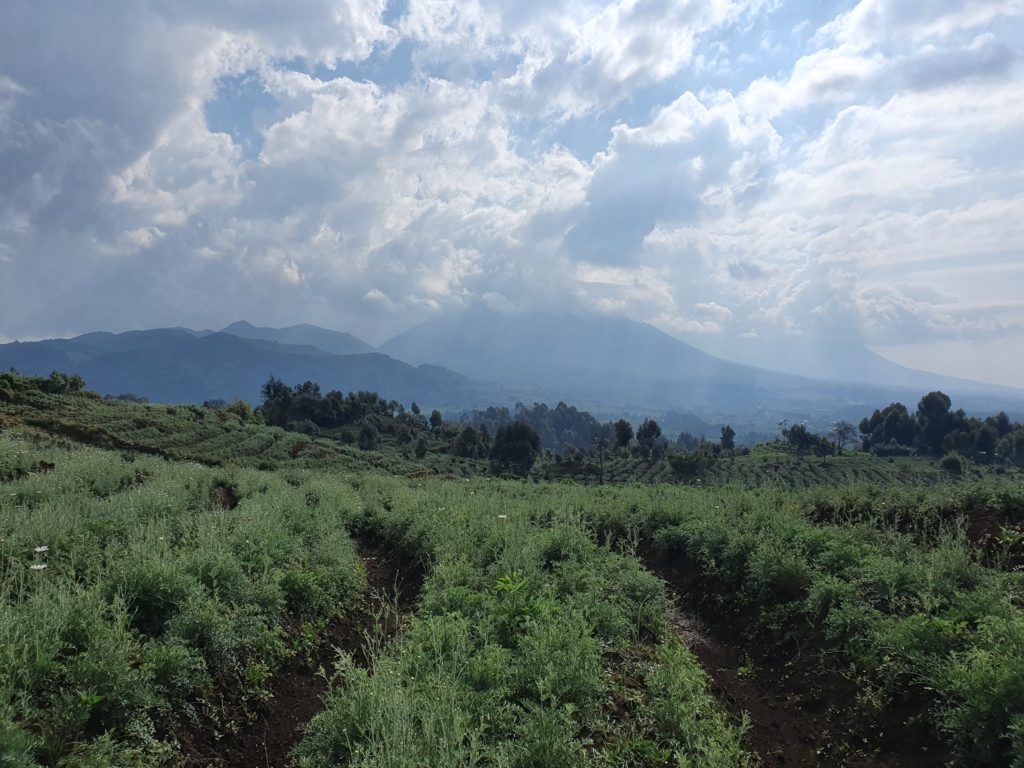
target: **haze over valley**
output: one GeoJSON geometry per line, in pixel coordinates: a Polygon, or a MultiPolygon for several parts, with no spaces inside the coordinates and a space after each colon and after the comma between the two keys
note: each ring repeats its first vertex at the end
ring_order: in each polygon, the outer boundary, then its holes
{"type": "Polygon", "coordinates": [[[906,369],[860,346],[790,341],[784,356],[777,347],[748,349],[769,367],[758,367],[717,358],[643,323],[603,315],[511,314],[479,309],[430,320],[375,347],[350,334],[305,324],[275,330],[238,320],[219,331],[172,328],[116,334],[93,333],[72,339],[0,345],[0,367],[38,376],[61,369],[80,373],[99,392],[110,395],[134,394],[154,402],[181,403],[242,399],[258,405],[265,380],[272,375],[289,382],[315,381],[328,389],[375,392],[407,404],[412,401],[453,414],[492,405],[510,407],[517,402],[571,403],[605,417],[687,414],[708,425],[701,432],[712,437],[717,422],[741,423],[743,432],[770,434],[780,420],[804,421],[824,430],[836,419],[850,419],[895,400],[913,402],[925,391],[944,390],[971,413],[1024,413],[1024,391],[906,369]]]}

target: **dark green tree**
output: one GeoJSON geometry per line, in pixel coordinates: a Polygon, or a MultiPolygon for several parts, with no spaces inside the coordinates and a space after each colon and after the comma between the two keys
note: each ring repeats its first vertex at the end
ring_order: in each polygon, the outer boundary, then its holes
{"type": "Polygon", "coordinates": [[[425,435],[421,433],[417,438],[414,444],[414,454],[417,458],[421,459],[425,457],[428,451],[429,447],[427,439],[425,435]]]}
{"type": "Polygon", "coordinates": [[[620,419],[613,424],[615,432],[616,446],[620,449],[624,449],[628,447],[634,436],[633,426],[624,419],[620,419]]]}
{"type": "Polygon", "coordinates": [[[994,426],[986,424],[980,427],[975,433],[974,439],[976,451],[980,454],[979,459],[989,462],[994,458],[995,450],[999,440],[999,435],[997,430],[994,426]]]}
{"type": "Polygon", "coordinates": [[[368,418],[362,421],[358,438],[358,446],[364,450],[373,450],[379,445],[379,431],[371,420],[368,418]]]}
{"type": "Polygon", "coordinates": [[[540,437],[532,427],[522,422],[516,422],[512,424],[500,427],[495,436],[490,454],[492,470],[499,474],[508,472],[525,477],[529,472],[540,450],[540,437]]]}
{"type": "Polygon", "coordinates": [[[662,434],[660,426],[654,419],[646,419],[641,425],[636,433],[636,437],[641,456],[646,460],[650,458],[655,451],[658,441],[662,434]]]}
{"type": "Polygon", "coordinates": [[[268,425],[282,427],[287,426],[292,398],[292,391],[290,387],[271,375],[263,387],[262,392],[263,401],[262,408],[265,420],[268,425]]]}
{"type": "Polygon", "coordinates": [[[726,425],[721,428],[721,435],[720,444],[722,449],[730,451],[735,448],[735,440],[736,432],[730,425],[726,425]]]}
{"type": "Polygon", "coordinates": [[[921,432],[922,444],[927,452],[933,455],[940,455],[943,449],[943,441],[946,435],[951,432],[951,401],[949,397],[940,391],[933,391],[922,398],[917,407],[917,421],[921,432]]]}
{"type": "Polygon", "coordinates": [[[435,408],[431,413],[429,419],[429,423],[431,427],[436,430],[440,428],[443,424],[443,417],[440,411],[435,408]]]}
{"type": "Polygon", "coordinates": [[[466,458],[475,458],[479,455],[480,449],[480,442],[479,435],[476,429],[468,424],[459,434],[453,442],[452,447],[453,452],[457,455],[466,458]]]}

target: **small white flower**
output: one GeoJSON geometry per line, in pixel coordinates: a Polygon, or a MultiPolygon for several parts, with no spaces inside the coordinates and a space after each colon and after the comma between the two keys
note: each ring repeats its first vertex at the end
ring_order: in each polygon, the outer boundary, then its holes
{"type": "Polygon", "coordinates": [[[47,564],[43,563],[35,563],[29,566],[30,569],[36,571],[41,571],[47,569],[47,564]]]}
{"type": "Polygon", "coordinates": [[[42,545],[34,548],[34,553],[44,553],[48,552],[49,548],[47,545],[42,545]]]}
{"type": "Polygon", "coordinates": [[[509,515],[505,514],[500,514],[496,516],[498,517],[497,518],[501,520],[507,520],[509,515]]]}

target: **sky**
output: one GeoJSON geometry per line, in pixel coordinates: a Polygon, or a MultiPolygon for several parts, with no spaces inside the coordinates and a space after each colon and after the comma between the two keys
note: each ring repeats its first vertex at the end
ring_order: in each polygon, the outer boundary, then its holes
{"type": "Polygon", "coordinates": [[[480,305],[507,312],[543,310],[620,313],[711,349],[731,339],[810,335],[860,342],[917,367],[1019,386],[1024,372],[1024,0],[813,0],[596,0],[231,0],[6,0],[0,7],[0,341],[161,326],[221,327],[238,318],[269,326],[308,322],[348,331],[375,343],[442,312],[480,305]]]}

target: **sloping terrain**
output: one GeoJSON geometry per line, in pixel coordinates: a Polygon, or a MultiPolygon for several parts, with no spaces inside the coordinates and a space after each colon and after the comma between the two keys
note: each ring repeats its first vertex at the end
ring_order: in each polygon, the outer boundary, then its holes
{"type": "Polygon", "coordinates": [[[313,347],[325,353],[339,355],[366,354],[376,351],[374,347],[350,334],[326,329],[308,324],[301,324],[280,329],[256,326],[244,321],[238,321],[224,328],[221,332],[243,338],[276,342],[283,344],[313,347]]]}
{"type": "Polygon", "coordinates": [[[92,389],[102,394],[135,394],[155,401],[171,403],[199,403],[210,399],[260,401],[260,389],[271,375],[293,384],[309,380],[318,381],[325,390],[372,391],[407,404],[414,400],[430,407],[454,407],[466,403],[478,405],[489,404],[491,391],[453,372],[431,365],[415,367],[378,353],[339,356],[328,354],[312,347],[241,338],[223,332],[197,336],[184,331],[161,329],[118,334],[96,333],[70,339],[0,345],[0,369],[14,368],[25,375],[47,375],[54,370],[83,375],[92,389]]]}
{"type": "MultiPolygon", "coordinates": [[[[722,360],[647,325],[619,317],[552,314],[506,315],[478,309],[459,314],[434,318],[380,345],[379,350],[409,363],[433,362],[480,381],[499,381],[531,398],[552,402],[562,399],[591,410],[692,411],[705,418],[751,421],[763,429],[783,418],[793,420],[810,419],[822,425],[897,400],[914,404],[924,393],[899,376],[881,376],[867,384],[820,380],[794,375],[800,365],[785,373],[722,360]]],[[[965,407],[993,412],[1002,408],[1015,412],[1024,408],[1024,392],[964,382],[965,395],[951,390],[965,407]]],[[[932,383],[956,383],[937,376],[932,383]]]]}

